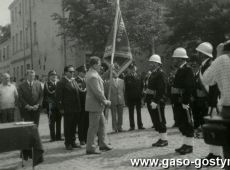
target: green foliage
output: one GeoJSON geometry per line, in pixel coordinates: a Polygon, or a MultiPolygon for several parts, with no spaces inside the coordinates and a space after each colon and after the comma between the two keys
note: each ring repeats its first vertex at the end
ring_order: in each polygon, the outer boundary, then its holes
{"type": "MultiPolygon", "coordinates": [[[[64,34],[69,37],[77,39],[79,42],[85,46],[87,46],[91,49],[93,54],[103,54],[107,40],[109,34],[112,28],[114,20],[115,12],[115,5],[107,2],[106,0],[64,0],[64,8],[65,12],[69,14],[68,17],[63,18],[60,14],[54,14],[54,19],[62,26],[63,30],[62,34],[64,34]]],[[[120,3],[122,14],[127,30],[128,36],[132,45],[137,46],[144,50],[148,50],[151,54],[154,40],[160,40],[160,34],[162,31],[162,20],[160,10],[160,5],[153,0],[127,0],[125,1],[121,1],[120,3]]]]}
{"type": "Polygon", "coordinates": [[[166,16],[167,20],[166,22],[172,31],[173,33],[169,40],[170,44],[182,44],[186,42],[190,42],[190,45],[196,43],[196,44],[202,41],[210,41],[215,47],[219,43],[224,41],[226,33],[230,32],[229,27],[230,29],[230,2],[223,0],[169,0],[167,4],[169,11],[166,16]]]}
{"type": "Polygon", "coordinates": [[[0,41],[6,39],[6,38],[10,38],[10,25],[5,25],[7,26],[0,26],[0,41]]]}

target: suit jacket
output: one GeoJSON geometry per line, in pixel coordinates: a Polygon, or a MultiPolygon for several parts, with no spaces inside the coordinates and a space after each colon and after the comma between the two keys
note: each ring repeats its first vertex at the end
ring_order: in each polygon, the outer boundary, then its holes
{"type": "Polygon", "coordinates": [[[33,106],[39,104],[40,108],[42,105],[43,96],[43,92],[42,88],[41,83],[37,81],[34,81],[31,88],[27,81],[25,81],[19,85],[18,91],[19,95],[19,102],[22,109],[24,109],[26,105],[27,105],[33,106]]]}
{"type": "Polygon", "coordinates": [[[77,77],[76,80],[77,83],[79,88],[79,93],[81,105],[81,111],[83,112],[85,110],[85,106],[86,94],[86,85],[85,78],[83,78],[77,77]]]}
{"type": "Polygon", "coordinates": [[[104,87],[103,83],[104,83],[102,79],[98,73],[98,72],[90,68],[86,75],[86,88],[87,90],[86,95],[86,99],[85,110],[91,112],[103,112],[104,108],[104,105],[106,98],[104,94],[104,87]]]}
{"type": "Polygon", "coordinates": [[[72,80],[72,83],[64,77],[57,83],[56,92],[56,98],[59,109],[64,109],[64,114],[70,114],[76,112],[80,112],[81,110],[79,93],[78,86],[75,80],[72,80]]]}
{"type": "Polygon", "coordinates": [[[135,75],[130,74],[126,75],[125,80],[124,78],[125,84],[125,95],[127,102],[128,105],[130,103],[128,102],[136,101],[140,101],[142,97],[143,92],[143,88],[144,84],[142,78],[139,74],[136,73],[135,75]]]}
{"type": "MultiPolygon", "coordinates": [[[[111,96],[110,94],[111,105],[125,105],[125,101],[124,97],[125,89],[124,80],[123,80],[119,78],[118,78],[116,83],[115,79],[112,79],[111,84],[111,96]]],[[[105,85],[106,89],[107,94],[109,90],[109,82],[111,81],[107,81],[105,85]]]]}

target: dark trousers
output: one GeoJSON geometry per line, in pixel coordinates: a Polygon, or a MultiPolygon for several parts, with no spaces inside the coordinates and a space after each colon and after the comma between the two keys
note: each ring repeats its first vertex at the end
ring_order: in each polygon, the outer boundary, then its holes
{"type": "Polygon", "coordinates": [[[85,111],[83,111],[79,113],[79,120],[78,129],[78,133],[79,141],[84,142],[88,141],[87,140],[87,133],[89,125],[89,113],[85,111]]]}
{"type": "MultiPolygon", "coordinates": [[[[221,112],[221,116],[225,119],[230,119],[230,113],[229,115],[230,111],[230,107],[227,108],[223,107],[221,112]]],[[[223,150],[224,158],[226,159],[230,159],[230,144],[227,146],[223,146],[223,150]]],[[[225,170],[230,170],[230,169],[229,165],[228,168],[226,165],[225,170]]]]}
{"type": "Polygon", "coordinates": [[[175,126],[178,126],[179,122],[178,124],[178,119],[179,119],[177,114],[176,113],[175,108],[173,103],[172,106],[173,116],[174,118],[175,126]]]}
{"type": "Polygon", "coordinates": [[[195,98],[195,102],[194,100],[192,108],[194,123],[194,129],[195,129],[204,124],[204,116],[207,116],[208,114],[208,106],[207,99],[205,98],[195,98]]]}
{"type": "Polygon", "coordinates": [[[61,139],[61,120],[62,116],[57,108],[51,109],[51,112],[50,112],[47,110],[49,122],[50,136],[51,139],[53,140],[57,140],[61,139]]]}
{"type": "Polygon", "coordinates": [[[14,122],[14,113],[15,109],[13,108],[8,108],[10,109],[6,109],[0,110],[0,122],[3,123],[14,122]]]}
{"type": "Polygon", "coordinates": [[[137,122],[138,128],[142,128],[143,127],[141,115],[141,99],[139,100],[133,101],[129,101],[128,105],[129,115],[130,124],[130,128],[135,128],[134,115],[134,109],[136,106],[137,118],[137,122]]]}
{"type": "Polygon", "coordinates": [[[148,110],[151,116],[151,118],[152,120],[156,131],[160,133],[166,133],[166,122],[164,110],[165,110],[165,106],[164,104],[160,104],[160,106],[158,108],[154,109],[153,110],[150,104],[152,103],[148,102],[147,105],[148,110]]]}
{"type": "Polygon", "coordinates": [[[39,109],[36,111],[28,111],[25,109],[23,109],[19,110],[23,112],[21,115],[25,122],[26,121],[31,121],[35,123],[33,124],[37,124],[35,125],[39,126],[40,113],[40,109],[39,109]]]}
{"type": "Polygon", "coordinates": [[[190,110],[188,110],[188,111],[182,108],[182,104],[178,103],[176,103],[175,105],[174,103],[175,114],[176,114],[178,119],[178,123],[179,129],[183,136],[190,137],[194,137],[194,131],[192,119],[192,114],[190,110]]]}
{"type": "Polygon", "coordinates": [[[64,112],[64,128],[65,144],[66,146],[74,144],[76,139],[75,135],[76,131],[76,127],[78,123],[78,113],[76,112],[64,112]]]}

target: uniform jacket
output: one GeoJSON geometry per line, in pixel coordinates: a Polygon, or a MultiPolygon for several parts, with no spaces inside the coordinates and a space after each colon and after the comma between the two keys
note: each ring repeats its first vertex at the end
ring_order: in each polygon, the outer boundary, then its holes
{"type": "Polygon", "coordinates": [[[81,105],[81,109],[84,110],[85,108],[86,93],[86,85],[85,78],[77,77],[76,80],[77,83],[79,88],[79,93],[81,105]]]}
{"type": "Polygon", "coordinates": [[[142,78],[139,74],[135,73],[134,75],[132,74],[130,74],[126,75],[125,80],[124,78],[125,84],[125,98],[128,103],[134,101],[141,100],[143,94],[143,90],[144,84],[142,78]]]}
{"type": "Polygon", "coordinates": [[[48,108],[50,102],[54,107],[57,103],[55,94],[57,83],[58,82],[53,83],[55,82],[48,81],[46,83],[45,81],[44,88],[44,93],[43,106],[44,108],[48,108]]]}
{"type": "MultiPolygon", "coordinates": [[[[123,80],[119,78],[117,78],[117,82],[115,79],[112,79],[111,84],[111,92],[110,97],[111,105],[125,105],[124,92],[125,94],[125,87],[124,80],[123,80]]],[[[109,88],[109,85],[110,81],[108,81],[105,84],[105,88],[108,95],[109,88]]]]}
{"type": "Polygon", "coordinates": [[[156,95],[148,94],[147,95],[146,99],[148,103],[152,101],[156,103],[163,102],[164,104],[166,88],[165,77],[163,70],[159,68],[159,69],[156,70],[152,72],[148,80],[148,84],[147,89],[149,89],[157,93],[154,94],[156,95]]]}
{"type": "Polygon", "coordinates": [[[40,108],[42,105],[43,96],[43,92],[42,88],[41,83],[37,81],[33,81],[32,86],[31,88],[29,84],[26,80],[25,82],[24,82],[20,84],[18,89],[19,97],[20,106],[24,109],[26,105],[34,106],[35,105],[39,104],[40,108]]]}
{"type": "Polygon", "coordinates": [[[96,70],[90,68],[86,75],[86,88],[87,92],[86,93],[86,97],[85,110],[91,112],[103,112],[104,108],[104,104],[106,99],[104,92],[104,87],[103,83],[104,83],[102,79],[96,70]]]}
{"type": "MultiPolygon", "coordinates": [[[[190,66],[186,63],[176,71],[175,77],[173,83],[173,88],[177,88],[182,90],[182,93],[180,97],[181,97],[181,101],[178,101],[184,104],[189,104],[191,99],[192,93],[194,89],[195,83],[193,72],[190,66]]],[[[174,99],[175,101],[175,98],[174,99]]]]}
{"type": "Polygon", "coordinates": [[[72,80],[72,83],[64,77],[57,83],[56,92],[56,97],[59,109],[64,109],[65,114],[69,114],[75,112],[80,112],[81,110],[79,93],[78,86],[75,80],[72,80]]]}

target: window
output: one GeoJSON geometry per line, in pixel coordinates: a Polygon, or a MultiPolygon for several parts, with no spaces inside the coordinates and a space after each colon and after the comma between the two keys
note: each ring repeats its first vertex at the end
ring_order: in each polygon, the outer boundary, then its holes
{"type": "Polygon", "coordinates": [[[11,13],[11,20],[13,24],[14,21],[14,12],[12,8],[11,13]]]}
{"type": "Polygon", "coordinates": [[[34,43],[37,43],[37,23],[35,22],[33,23],[34,31],[34,43]]]}
{"type": "Polygon", "coordinates": [[[25,77],[24,76],[24,70],[22,69],[24,69],[22,64],[21,67],[21,78],[25,77]]]}
{"type": "Polygon", "coordinates": [[[10,57],[9,50],[9,45],[7,45],[7,59],[11,58],[10,57]]]}
{"type": "Polygon", "coordinates": [[[26,28],[25,31],[25,37],[26,35],[25,39],[26,47],[27,49],[29,45],[28,42],[28,28],[26,28]]]}
{"type": "Polygon", "coordinates": [[[2,60],[4,61],[6,58],[6,47],[3,48],[3,53],[2,60]]]}
{"type": "Polygon", "coordinates": [[[13,76],[16,77],[16,70],[14,66],[13,71],[13,76]]]}
{"type": "Polygon", "coordinates": [[[27,9],[28,4],[28,0],[25,0],[25,13],[29,12],[28,11],[28,7],[27,9]]]}
{"type": "Polygon", "coordinates": [[[16,35],[16,44],[15,51],[17,52],[19,48],[17,47],[19,47],[18,44],[19,46],[18,41],[18,32],[16,35]]]}
{"type": "Polygon", "coordinates": [[[19,66],[17,66],[17,80],[19,77],[19,66]]]}
{"type": "Polygon", "coordinates": [[[17,21],[17,7],[15,7],[15,21],[17,21]]]}
{"type": "Polygon", "coordinates": [[[30,64],[27,64],[26,66],[27,70],[30,69],[30,64]]]}
{"type": "Polygon", "coordinates": [[[2,61],[2,52],[0,48],[0,61],[2,61]]]}
{"type": "Polygon", "coordinates": [[[12,40],[12,47],[13,49],[12,48],[14,54],[15,52],[15,37],[13,35],[12,40]]]}
{"type": "Polygon", "coordinates": [[[23,49],[23,38],[22,31],[20,31],[20,49],[23,49]]]}
{"type": "Polygon", "coordinates": [[[19,12],[19,17],[21,17],[22,13],[22,6],[20,2],[19,5],[19,9],[18,14],[19,12]]]}

